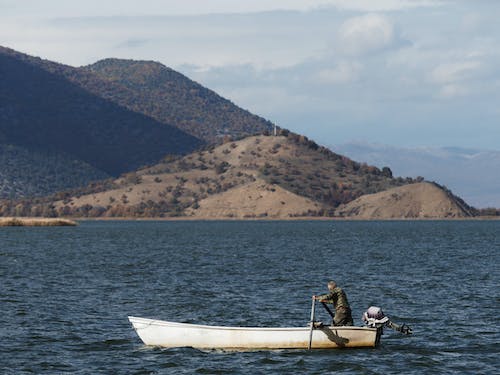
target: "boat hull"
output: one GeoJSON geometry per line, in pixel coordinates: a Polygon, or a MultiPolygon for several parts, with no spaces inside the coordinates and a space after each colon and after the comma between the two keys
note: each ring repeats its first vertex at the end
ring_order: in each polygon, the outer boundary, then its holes
{"type": "MultiPolygon", "coordinates": [[[[170,348],[177,347],[190,347],[202,349],[247,350],[272,349],[309,349],[310,327],[261,328],[257,327],[230,327],[199,325],[148,319],[136,317],[129,317],[129,320],[142,341],[147,345],[170,348]]],[[[337,327],[326,326],[319,328],[315,328],[312,333],[311,349],[324,349],[362,347],[375,347],[378,343],[381,334],[376,328],[345,326],[337,327]]]]}

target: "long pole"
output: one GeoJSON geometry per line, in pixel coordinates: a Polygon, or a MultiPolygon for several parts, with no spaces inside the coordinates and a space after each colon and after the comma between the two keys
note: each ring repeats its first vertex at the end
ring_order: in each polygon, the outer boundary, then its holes
{"type": "Polygon", "coordinates": [[[311,313],[310,322],[310,326],[309,341],[308,350],[311,350],[312,342],[312,338],[314,325],[315,311],[315,303],[316,301],[313,297],[312,302],[311,313]]]}
{"type": "Polygon", "coordinates": [[[334,315],[335,316],[331,309],[328,307],[326,303],[322,302],[321,303],[333,320],[334,319],[334,315]]]}

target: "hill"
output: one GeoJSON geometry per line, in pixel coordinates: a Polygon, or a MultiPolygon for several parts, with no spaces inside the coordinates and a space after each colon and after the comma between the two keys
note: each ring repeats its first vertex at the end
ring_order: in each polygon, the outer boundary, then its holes
{"type": "Polygon", "coordinates": [[[102,60],[90,65],[77,68],[31,56],[0,46],[0,56],[7,56],[63,78],[90,93],[120,106],[154,119],[160,123],[176,127],[208,143],[216,142],[225,135],[238,138],[271,130],[272,123],[241,108],[209,89],[193,81],[180,73],[157,62],[110,58],[102,60]]]}
{"type": "Polygon", "coordinates": [[[160,122],[174,125],[188,133],[207,142],[216,142],[220,137],[228,135],[234,138],[238,138],[270,130],[272,126],[270,122],[238,107],[226,99],[175,71],[157,62],[114,59],[105,59],[91,65],[81,68],[96,74],[102,79],[125,88],[127,90],[102,90],[98,88],[89,88],[96,94],[132,110],[149,116],[160,122]]]}
{"type": "MultiPolygon", "coordinates": [[[[0,48],[0,101],[2,105],[0,116],[0,144],[9,144],[37,151],[48,151],[65,154],[84,162],[108,174],[117,175],[124,172],[158,160],[167,153],[177,154],[186,153],[200,146],[202,142],[173,126],[161,123],[145,115],[136,113],[91,93],[87,90],[67,79],[68,74],[78,74],[78,69],[30,57],[5,48],[0,48]]],[[[86,75],[88,82],[99,83],[99,79],[86,75]]]]}
{"type": "Polygon", "coordinates": [[[473,216],[471,210],[458,199],[436,184],[425,182],[424,182],[393,188],[382,192],[362,196],[355,200],[339,207],[336,212],[338,216],[363,219],[383,219],[406,218],[460,218],[473,216]]]}
{"type": "Polygon", "coordinates": [[[269,122],[242,109],[179,73],[156,62],[108,59],[86,67],[77,68],[27,55],[5,47],[0,47],[0,154],[3,162],[0,166],[0,198],[19,198],[25,196],[38,196],[85,185],[94,180],[118,175],[158,161],[167,154],[185,154],[200,147],[207,141],[220,141],[223,135],[237,137],[269,130],[271,126],[269,122]]]}
{"type": "Polygon", "coordinates": [[[431,180],[435,180],[456,192],[468,202],[476,207],[500,207],[500,174],[495,173],[500,167],[500,150],[489,150],[443,147],[421,147],[407,148],[376,144],[364,143],[350,143],[334,147],[341,153],[356,160],[361,160],[380,167],[389,163],[395,175],[415,176],[422,175],[431,180]]]}
{"type": "MultiPolygon", "coordinates": [[[[389,168],[380,169],[353,161],[316,144],[305,137],[283,131],[281,136],[255,136],[209,148],[178,158],[168,158],[156,165],[126,174],[105,184],[94,184],[86,189],[58,194],[48,200],[4,204],[0,209],[2,215],[14,215],[13,210],[26,216],[42,211],[61,216],[120,217],[173,217],[214,218],[284,218],[310,216],[347,216],[343,205],[367,194],[377,193],[406,185],[411,189],[419,186],[413,179],[393,178],[389,168]]],[[[445,193],[439,200],[428,203],[436,206],[452,198],[445,193]]],[[[400,211],[399,217],[407,217],[407,211],[400,211]]]]}

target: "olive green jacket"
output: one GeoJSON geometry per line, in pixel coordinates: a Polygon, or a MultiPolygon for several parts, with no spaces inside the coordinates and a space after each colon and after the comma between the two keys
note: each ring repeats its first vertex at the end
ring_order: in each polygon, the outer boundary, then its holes
{"type": "Polygon", "coordinates": [[[339,307],[350,308],[347,297],[345,293],[340,287],[337,287],[330,292],[330,293],[318,296],[319,301],[322,302],[329,303],[334,305],[335,309],[338,309],[339,307]]]}

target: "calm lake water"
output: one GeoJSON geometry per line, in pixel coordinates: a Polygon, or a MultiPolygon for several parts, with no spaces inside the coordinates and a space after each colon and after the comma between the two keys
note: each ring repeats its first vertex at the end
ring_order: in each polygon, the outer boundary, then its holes
{"type": "MultiPolygon", "coordinates": [[[[447,373],[494,374],[500,367],[499,308],[500,221],[336,222],[84,222],[78,227],[39,228],[0,228],[0,374],[252,374],[263,373],[356,374],[396,374],[447,373]],[[394,321],[411,325],[415,334],[406,337],[386,329],[380,348],[362,349],[306,351],[209,352],[192,349],[159,349],[144,346],[128,322],[127,315],[206,324],[256,326],[306,326],[309,319],[311,294],[324,292],[328,279],[334,279],[347,291],[356,325],[361,325],[360,315],[370,305],[381,306],[394,321]]],[[[329,321],[327,313],[318,310],[321,320],[329,321]]]]}

